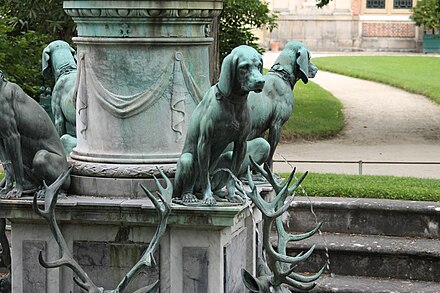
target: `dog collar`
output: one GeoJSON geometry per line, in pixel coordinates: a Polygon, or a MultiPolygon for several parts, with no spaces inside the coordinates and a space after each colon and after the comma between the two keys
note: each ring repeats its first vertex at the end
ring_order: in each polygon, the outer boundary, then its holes
{"type": "Polygon", "coordinates": [[[58,69],[57,72],[58,73],[57,75],[56,82],[62,76],[68,74],[72,72],[77,71],[77,68],[72,66],[71,64],[66,64],[58,69]]]}
{"type": "Polygon", "coordinates": [[[293,73],[289,73],[283,66],[278,63],[277,63],[273,65],[269,71],[269,73],[274,73],[280,76],[281,78],[289,83],[292,89],[293,89],[294,85],[295,85],[296,79],[295,75],[293,73]]]}
{"type": "Polygon", "coordinates": [[[248,98],[241,99],[242,97],[230,94],[232,95],[230,97],[226,96],[223,92],[222,93],[217,83],[216,88],[217,91],[216,94],[215,93],[217,99],[220,100],[220,99],[224,99],[233,104],[240,105],[246,103],[247,99],[248,98]],[[237,97],[237,99],[232,99],[230,98],[233,97],[237,97]]]}

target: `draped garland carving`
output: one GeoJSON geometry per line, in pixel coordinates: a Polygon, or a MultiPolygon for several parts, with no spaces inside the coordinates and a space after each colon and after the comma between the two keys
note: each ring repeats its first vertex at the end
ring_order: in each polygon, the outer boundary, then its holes
{"type": "Polygon", "coordinates": [[[80,55],[80,64],[78,69],[76,91],[80,98],[77,106],[79,116],[82,126],[79,133],[84,134],[88,127],[88,98],[93,97],[97,100],[100,106],[113,116],[122,119],[128,118],[145,111],[160,99],[166,95],[171,96],[171,128],[176,134],[176,142],[181,140],[183,135],[183,126],[186,118],[185,101],[191,98],[197,105],[201,100],[202,96],[200,90],[182,60],[183,56],[181,52],[176,52],[174,64],[170,64],[163,66],[163,70],[149,88],[139,93],[127,96],[115,94],[106,89],[99,80],[91,65],[87,64],[87,60],[83,54],[80,55]]]}

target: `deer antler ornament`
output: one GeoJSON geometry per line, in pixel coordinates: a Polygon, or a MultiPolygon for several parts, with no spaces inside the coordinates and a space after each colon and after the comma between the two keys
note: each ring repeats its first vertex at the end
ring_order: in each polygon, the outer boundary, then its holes
{"type": "Polygon", "coordinates": [[[325,266],[316,274],[311,276],[305,276],[295,273],[294,270],[299,263],[307,259],[313,252],[314,246],[304,253],[302,252],[295,256],[287,256],[287,243],[291,241],[299,241],[307,238],[315,234],[319,229],[321,224],[311,231],[307,233],[299,235],[288,234],[285,230],[282,222],[281,215],[288,210],[294,199],[294,194],[296,189],[301,183],[307,175],[307,172],[289,188],[295,173],[295,168],[292,172],[289,177],[283,185],[279,185],[275,180],[272,173],[266,164],[263,170],[250,158],[253,168],[263,175],[272,186],[277,195],[270,203],[264,200],[258,191],[252,179],[250,169],[248,169],[248,180],[251,191],[246,193],[247,195],[261,212],[263,219],[263,247],[266,253],[267,264],[260,256],[257,266],[259,276],[255,278],[249,273],[242,268],[242,278],[245,285],[251,292],[264,293],[270,292],[285,293],[290,292],[288,286],[303,290],[310,290],[316,286],[315,281],[320,277],[324,270],[325,266]],[[274,220],[278,236],[278,244],[276,250],[272,245],[270,236],[274,220]],[[290,197],[286,202],[289,195],[290,197]]]}
{"type": "MultiPolygon", "coordinates": [[[[57,224],[55,216],[55,208],[57,201],[59,189],[70,174],[70,170],[60,175],[56,181],[48,187],[45,182],[43,192],[45,196],[44,210],[38,209],[37,198],[36,194],[33,203],[34,211],[48,222],[51,231],[61,250],[61,258],[54,261],[45,261],[40,251],[39,260],[41,265],[46,268],[54,268],[64,266],[70,267],[78,278],[74,278],[75,283],[86,292],[91,293],[123,293],[127,286],[140,269],[146,266],[151,266],[153,253],[157,248],[166,229],[167,221],[171,208],[170,204],[173,192],[172,183],[163,172],[159,169],[160,174],[165,179],[166,185],[164,189],[156,177],[154,179],[158,190],[157,194],[161,202],[160,202],[143,186],[141,186],[155,207],[158,214],[158,226],[154,235],[147,249],[141,258],[126,275],[114,290],[106,290],[101,287],[97,287],[90,278],[73,257],[63,236],[57,224]]],[[[159,281],[144,287],[139,289],[134,293],[148,293],[157,291],[159,285],[159,281]]]]}

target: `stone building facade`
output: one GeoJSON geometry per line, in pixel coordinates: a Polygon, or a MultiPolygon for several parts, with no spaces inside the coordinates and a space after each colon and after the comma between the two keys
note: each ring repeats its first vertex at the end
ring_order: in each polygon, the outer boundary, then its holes
{"type": "Polygon", "coordinates": [[[414,6],[417,0],[333,0],[327,6],[317,9],[315,0],[270,0],[269,4],[272,11],[278,12],[279,16],[277,22],[279,27],[270,32],[259,32],[260,39],[263,46],[276,50],[278,46],[282,48],[285,43],[291,40],[303,41],[311,50],[328,51],[393,51],[416,52],[421,50],[421,43],[422,33],[410,19],[411,12],[410,8],[414,6]]]}

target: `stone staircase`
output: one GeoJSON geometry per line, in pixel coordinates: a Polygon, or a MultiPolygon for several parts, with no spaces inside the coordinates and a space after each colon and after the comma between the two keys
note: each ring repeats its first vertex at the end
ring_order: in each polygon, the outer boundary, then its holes
{"type": "Polygon", "coordinates": [[[297,268],[296,272],[317,272],[329,260],[329,266],[324,275],[317,281],[318,285],[312,292],[440,292],[440,203],[367,199],[312,198],[298,197],[290,209],[289,232],[293,233],[309,231],[319,222],[323,222],[320,235],[315,235],[309,239],[289,244],[288,253],[293,255],[306,250],[315,244],[315,251],[307,262],[297,268]],[[312,211],[310,201],[313,205],[312,211]]]}

